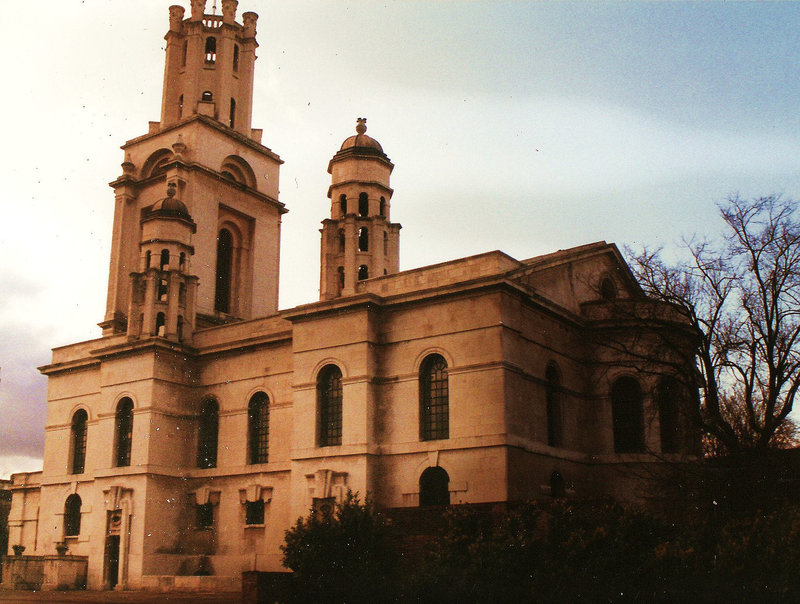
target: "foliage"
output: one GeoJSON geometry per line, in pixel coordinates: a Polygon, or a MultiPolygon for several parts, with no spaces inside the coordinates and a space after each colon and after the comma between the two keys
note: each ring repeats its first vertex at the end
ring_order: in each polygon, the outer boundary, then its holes
{"type": "Polygon", "coordinates": [[[696,335],[693,339],[697,373],[683,372],[687,387],[700,389],[700,404],[694,418],[703,431],[707,455],[739,455],[746,452],[788,447],[795,444],[795,427],[790,416],[800,383],[800,224],[794,202],[771,196],[748,201],[733,196],[719,209],[728,232],[716,245],[706,241],[685,241],[689,261],[671,264],[663,259],[661,250],[651,251],[646,249],[632,257],[631,268],[648,296],[678,308],[687,316],[696,335]]]}
{"type": "Polygon", "coordinates": [[[573,505],[559,502],[548,504],[528,504],[494,518],[473,510],[456,510],[450,515],[446,532],[433,545],[423,576],[417,578],[416,590],[402,599],[430,602],[470,602],[657,601],[769,601],[786,599],[800,584],[796,571],[800,556],[800,511],[795,507],[780,508],[768,513],[753,512],[743,516],[720,516],[716,514],[670,522],[635,509],[627,509],[611,503],[573,505]]]}
{"type": "Polygon", "coordinates": [[[285,534],[285,544],[281,546],[284,566],[294,571],[296,594],[299,601],[323,601],[332,602],[375,601],[376,594],[386,587],[381,580],[389,574],[393,559],[388,537],[386,521],[377,511],[368,495],[362,504],[358,493],[348,492],[344,501],[336,505],[332,514],[312,509],[307,518],[298,518],[296,522],[285,534]]]}

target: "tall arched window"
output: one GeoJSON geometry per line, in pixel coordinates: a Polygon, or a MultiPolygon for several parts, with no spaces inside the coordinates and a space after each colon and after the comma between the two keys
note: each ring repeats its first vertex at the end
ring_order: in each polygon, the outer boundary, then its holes
{"type": "Polygon", "coordinates": [[[231,128],[235,128],[235,124],[236,102],[234,98],[230,98],[229,126],[231,128]]]}
{"type": "Polygon", "coordinates": [[[680,449],[680,411],[681,391],[680,386],[674,378],[667,378],[660,382],[656,390],[655,397],[659,415],[661,449],[663,453],[678,453],[680,449]]]}
{"type": "Polygon", "coordinates": [[[340,292],[344,288],[345,284],[345,272],[344,267],[340,266],[339,266],[337,270],[338,276],[338,288],[340,292]]]}
{"type": "Polygon", "coordinates": [[[131,461],[132,438],[133,418],[133,403],[130,398],[126,397],[119,401],[116,411],[115,420],[116,443],[115,458],[115,466],[120,467],[130,466],[131,461]]]}
{"type": "Polygon", "coordinates": [[[420,491],[420,506],[424,507],[429,506],[441,506],[450,504],[449,482],[449,476],[443,468],[438,466],[427,468],[420,477],[419,483],[420,491]]]}
{"type": "Polygon", "coordinates": [[[449,438],[449,388],[447,364],[442,355],[434,354],[425,358],[420,368],[419,382],[420,388],[420,409],[421,427],[420,431],[422,440],[433,440],[449,438]]]}
{"type": "Polygon", "coordinates": [[[601,298],[606,301],[612,301],[616,299],[617,293],[616,287],[612,279],[607,277],[602,280],[600,287],[601,298]]]}
{"type": "Polygon", "coordinates": [[[160,253],[160,270],[169,270],[170,255],[168,249],[162,249],[160,253]]]}
{"type": "Polygon", "coordinates": [[[216,38],[212,36],[206,37],[205,50],[205,62],[209,64],[214,64],[216,59],[216,38]]]}
{"type": "Polygon", "coordinates": [[[155,331],[155,335],[159,337],[164,337],[165,333],[165,314],[162,312],[158,312],[156,318],[155,331]]]}
{"type": "Polygon", "coordinates": [[[381,196],[380,199],[380,206],[379,208],[380,216],[384,218],[386,217],[386,202],[385,197],[381,196]]]}
{"type": "Polygon", "coordinates": [[[269,400],[267,395],[262,392],[257,392],[251,398],[248,407],[248,460],[250,464],[260,464],[268,462],[269,418],[269,400]]]}
{"type": "Polygon", "coordinates": [[[85,460],[87,440],[87,426],[88,416],[86,410],[80,409],[74,413],[72,418],[71,431],[72,440],[71,455],[72,460],[71,465],[71,474],[82,474],[85,470],[85,460]]]}
{"type": "Polygon", "coordinates": [[[347,213],[347,198],[345,194],[341,194],[340,197],[339,201],[340,205],[340,211],[341,217],[345,217],[347,213]]]}
{"type": "Polygon", "coordinates": [[[644,451],[643,408],[641,389],[638,382],[634,379],[629,377],[622,377],[615,381],[611,390],[613,424],[614,442],[614,449],[616,453],[635,453],[644,451]]]}
{"type": "Polygon", "coordinates": [[[197,468],[213,468],[217,466],[218,439],[219,414],[217,402],[213,399],[208,399],[202,405],[199,418],[198,433],[197,468]]]}
{"type": "Polygon", "coordinates": [[[230,313],[231,291],[231,285],[233,266],[233,237],[231,233],[228,229],[223,228],[219,231],[217,251],[215,310],[226,313],[230,313]]]}
{"type": "Polygon", "coordinates": [[[562,411],[561,405],[560,382],[558,371],[554,365],[549,365],[546,371],[546,403],[547,425],[547,441],[549,446],[558,447],[562,446],[563,442],[562,411]]]}
{"type": "Polygon", "coordinates": [[[212,92],[207,90],[202,93],[201,97],[201,101],[205,102],[209,102],[213,101],[213,94],[212,92]]]}
{"type": "Polygon", "coordinates": [[[339,229],[338,234],[339,253],[343,253],[345,250],[345,234],[343,229],[339,229]]]}
{"type": "Polygon", "coordinates": [[[183,67],[185,67],[187,62],[188,46],[188,40],[184,40],[183,45],[182,43],[181,65],[183,67]]]}
{"type": "Polygon", "coordinates": [[[81,520],[81,508],[82,502],[80,497],[76,494],[71,494],[66,498],[64,509],[64,536],[77,536],[80,534],[81,520]]]}
{"type": "Polygon", "coordinates": [[[145,268],[148,269],[151,267],[152,257],[152,252],[148,250],[145,254],[145,268]]]}
{"type": "Polygon", "coordinates": [[[235,44],[234,46],[233,59],[233,71],[236,72],[238,71],[239,61],[239,55],[240,51],[239,46],[235,44]]]}
{"type": "Polygon", "coordinates": [[[341,445],[342,437],[342,372],[336,365],[328,365],[319,373],[317,381],[318,416],[319,420],[318,433],[318,442],[320,447],[337,445],[341,445]]]}
{"type": "Polygon", "coordinates": [[[363,252],[368,251],[369,245],[369,230],[365,227],[360,227],[358,235],[358,251],[363,252]]]}
{"type": "Polygon", "coordinates": [[[358,280],[365,280],[369,278],[369,268],[365,265],[360,265],[358,271],[358,280]]]}
{"type": "Polygon", "coordinates": [[[369,213],[368,195],[364,192],[359,194],[359,203],[358,210],[359,216],[363,217],[367,217],[369,213]]]}

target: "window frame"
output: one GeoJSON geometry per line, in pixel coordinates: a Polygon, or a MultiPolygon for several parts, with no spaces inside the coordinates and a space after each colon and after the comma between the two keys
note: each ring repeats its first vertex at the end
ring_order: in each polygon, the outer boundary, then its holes
{"type": "Polygon", "coordinates": [[[420,440],[425,441],[449,439],[449,366],[445,358],[439,353],[427,355],[420,365],[419,374],[420,430],[420,440]]]}
{"type": "Polygon", "coordinates": [[[318,415],[317,442],[319,447],[338,446],[342,444],[343,421],[343,389],[342,385],[343,375],[341,370],[336,364],[329,364],[322,368],[318,374],[317,381],[317,401],[318,415]]]}

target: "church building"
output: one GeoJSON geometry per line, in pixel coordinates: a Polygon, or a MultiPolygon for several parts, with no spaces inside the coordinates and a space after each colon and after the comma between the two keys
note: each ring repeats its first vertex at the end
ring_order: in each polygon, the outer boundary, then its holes
{"type": "Polygon", "coordinates": [[[262,131],[251,126],[258,15],[246,11],[237,22],[237,0],[222,0],[222,15],[206,14],[205,0],[191,0],[191,10],[170,6],[161,115],[143,135],[125,143],[121,175],[112,182],[115,206],[106,311],[99,338],[53,349],[52,362],[40,369],[49,379],[43,471],[13,475],[8,546],[24,546],[24,560],[50,559],[58,553],[85,569],[88,589],[238,589],[243,570],[280,571],[284,531],[313,507],[330,507],[350,490],[370,494],[380,509],[514,501],[551,497],[639,497],[640,480],[624,470],[693,453],[695,439],[685,425],[676,380],[637,361],[646,316],[670,314],[645,298],[615,245],[598,242],[520,261],[497,251],[400,272],[400,224],[392,221],[392,161],[361,118],[329,161],[328,209],[321,205],[320,301],[288,309],[278,309],[281,219],[288,210],[279,199],[280,156],[262,143],[262,131]]]}

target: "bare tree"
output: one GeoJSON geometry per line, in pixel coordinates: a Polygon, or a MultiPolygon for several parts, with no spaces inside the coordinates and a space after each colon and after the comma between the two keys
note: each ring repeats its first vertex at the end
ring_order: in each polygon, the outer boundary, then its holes
{"type": "Polygon", "coordinates": [[[734,195],[719,209],[727,229],[724,236],[716,245],[706,241],[684,241],[689,260],[673,264],[664,260],[661,250],[629,253],[631,268],[648,297],[674,306],[685,314],[695,334],[691,339],[696,366],[695,376],[685,376],[699,391],[699,405],[694,419],[702,429],[706,453],[714,455],[738,455],[746,452],[788,447],[795,443],[795,426],[790,416],[800,383],[800,225],[795,202],[774,196],[745,201],[734,195]]]}

